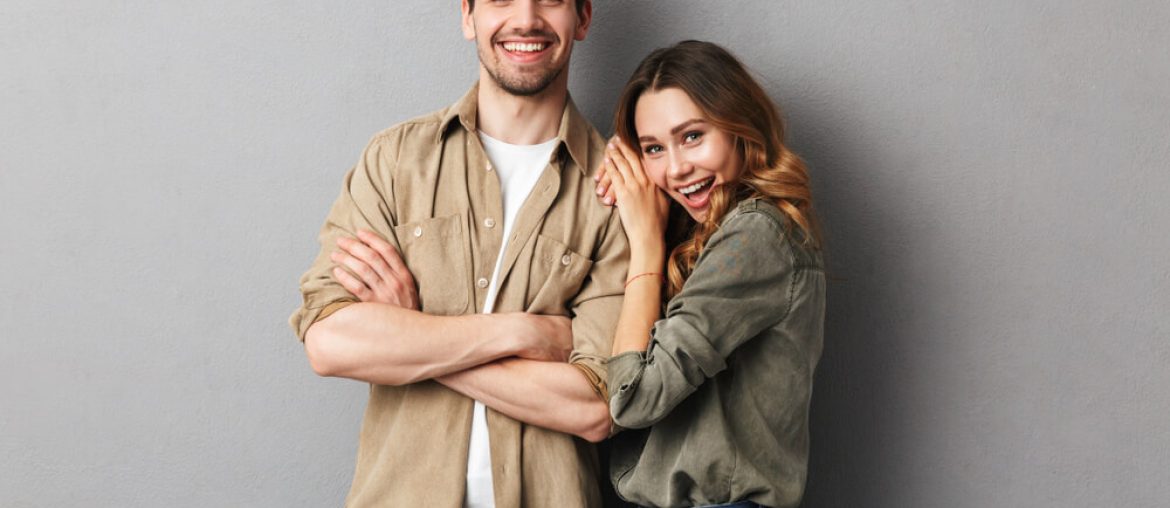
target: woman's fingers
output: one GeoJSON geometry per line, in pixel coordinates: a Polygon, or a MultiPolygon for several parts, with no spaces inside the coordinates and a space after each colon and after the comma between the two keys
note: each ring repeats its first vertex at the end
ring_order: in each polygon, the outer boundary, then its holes
{"type": "Polygon", "coordinates": [[[605,167],[607,168],[608,177],[611,181],[610,190],[620,188],[625,185],[625,180],[624,176],[618,168],[615,160],[607,155],[605,163],[605,167]]]}
{"type": "Polygon", "coordinates": [[[628,145],[620,139],[611,142],[611,145],[615,146],[624,157],[630,169],[630,177],[639,183],[644,185],[649,182],[641,165],[641,160],[639,155],[628,145]]]}
{"type": "Polygon", "coordinates": [[[605,165],[607,169],[608,178],[610,178],[611,182],[606,191],[606,195],[602,199],[603,203],[607,205],[614,205],[620,196],[621,190],[625,184],[624,179],[611,157],[606,156],[605,165]]]}
{"type": "Polygon", "coordinates": [[[596,192],[600,199],[604,200],[606,196],[612,196],[612,181],[610,176],[612,172],[608,170],[604,162],[599,168],[597,175],[594,177],[598,184],[596,188],[596,192]]]}
{"type": "Polygon", "coordinates": [[[623,153],[619,151],[612,142],[607,149],[607,157],[616,171],[615,182],[619,174],[622,181],[622,185],[634,184],[638,182],[628,161],[623,153]]]}

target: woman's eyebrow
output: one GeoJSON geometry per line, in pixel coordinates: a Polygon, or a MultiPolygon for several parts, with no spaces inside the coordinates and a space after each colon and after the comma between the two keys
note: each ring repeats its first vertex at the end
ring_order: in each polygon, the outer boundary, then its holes
{"type": "MultiPolygon", "coordinates": [[[[696,123],[701,123],[705,121],[705,120],[699,118],[695,118],[686,121],[672,128],[670,132],[672,136],[692,125],[696,123]]],[[[640,141],[654,141],[657,139],[652,136],[641,136],[637,139],[640,141]]]]}
{"type": "Polygon", "coordinates": [[[671,129],[671,136],[676,135],[680,131],[696,123],[700,123],[705,120],[699,118],[695,118],[686,121],[671,129]]]}

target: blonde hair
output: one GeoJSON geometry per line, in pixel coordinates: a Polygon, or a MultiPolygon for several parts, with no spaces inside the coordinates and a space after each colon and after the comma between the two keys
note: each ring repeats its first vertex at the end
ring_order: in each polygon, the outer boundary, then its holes
{"type": "Polygon", "coordinates": [[[689,276],[708,239],[718,228],[722,218],[743,199],[762,198],[776,205],[789,220],[787,227],[791,235],[794,224],[800,233],[798,243],[810,249],[820,249],[822,241],[819,227],[815,218],[808,174],[804,162],[783,143],[784,129],[777,107],[746,69],[732,54],[716,44],[700,41],[684,41],[670,47],[655,50],[640,63],[621,94],[615,115],[615,132],[633,147],[638,147],[634,116],[636,103],[644,92],[675,88],[682,90],[704,113],[710,123],[734,137],[737,155],[744,164],[738,181],[722,185],[712,190],[707,217],[692,228],[685,228],[691,221],[676,204],[671,213],[672,248],[667,268],[667,298],[677,294],[689,276]],[[689,237],[685,237],[685,229],[690,229],[689,237]]]}

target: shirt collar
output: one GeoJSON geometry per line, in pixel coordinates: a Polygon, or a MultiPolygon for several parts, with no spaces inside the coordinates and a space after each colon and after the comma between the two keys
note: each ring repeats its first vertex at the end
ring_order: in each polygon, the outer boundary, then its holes
{"type": "MultiPolygon", "coordinates": [[[[587,121],[577,109],[570,95],[566,102],[557,134],[558,146],[565,149],[583,175],[588,175],[590,126],[587,121]]],[[[441,120],[438,141],[442,141],[450,130],[454,119],[458,119],[461,126],[470,133],[477,133],[477,109],[478,81],[464,96],[446,110],[441,120]]]]}

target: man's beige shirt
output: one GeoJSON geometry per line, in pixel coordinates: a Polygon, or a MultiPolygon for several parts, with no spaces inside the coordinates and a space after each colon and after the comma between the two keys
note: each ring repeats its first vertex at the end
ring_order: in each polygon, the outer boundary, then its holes
{"type": "MultiPolygon", "coordinates": [[[[344,186],[320,232],[321,252],[301,281],[303,304],[289,320],[302,341],[311,324],[356,299],[332,278],[330,255],[339,236],[353,236],[360,227],[377,232],[397,247],[418,283],[421,311],[439,316],[481,313],[502,240],[502,199],[499,181],[477,137],[477,87],[473,87],[459,102],[444,110],[399,124],[374,136],[356,166],[346,176],[344,186]]],[[[605,365],[619,313],[627,268],[628,244],[615,210],[598,204],[592,174],[603,159],[605,142],[568,100],[557,135],[560,144],[516,217],[501,269],[495,310],[571,316],[574,346],[570,359],[603,400],[607,399],[605,365]]],[[[417,506],[458,508],[463,503],[473,400],[430,380],[404,386],[372,385],[361,432],[355,475],[346,506],[417,506]]],[[[496,506],[600,506],[595,447],[580,438],[520,422],[488,408],[487,416],[496,506]]]]}

